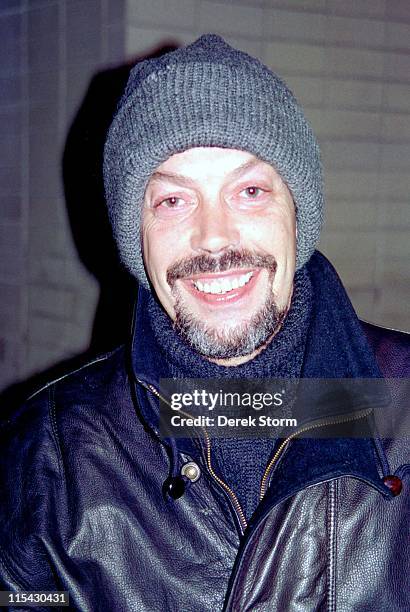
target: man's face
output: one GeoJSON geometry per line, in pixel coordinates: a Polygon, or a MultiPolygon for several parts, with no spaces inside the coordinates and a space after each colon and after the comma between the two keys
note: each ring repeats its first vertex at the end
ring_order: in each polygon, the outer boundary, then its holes
{"type": "Polygon", "coordinates": [[[172,156],[159,166],[151,178],[146,190],[142,220],[142,240],[144,261],[148,275],[158,299],[178,330],[195,349],[207,358],[230,365],[247,361],[266,345],[280,326],[291,301],[296,253],[296,226],[294,205],[290,192],[274,168],[246,151],[219,148],[194,148],[172,156]]]}

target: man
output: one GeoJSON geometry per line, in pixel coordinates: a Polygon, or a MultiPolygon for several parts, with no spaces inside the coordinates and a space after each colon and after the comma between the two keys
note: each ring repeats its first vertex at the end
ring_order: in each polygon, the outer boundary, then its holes
{"type": "MultiPolygon", "coordinates": [[[[300,108],[286,85],[257,60],[231,48],[220,37],[207,35],[185,48],[135,66],[107,138],[104,169],[109,213],[122,261],[140,283],[131,346],[120,349],[43,388],[6,424],[2,435],[0,561],[3,589],[15,591],[69,591],[73,610],[202,610],[410,610],[408,586],[408,454],[403,440],[336,437],[314,439],[299,437],[214,438],[205,432],[179,437],[159,432],[160,379],[373,379],[408,376],[408,337],[360,323],[331,264],[314,250],[321,230],[323,201],[318,147],[300,108]]],[[[335,420],[321,420],[313,426],[329,433],[335,420]]],[[[295,410],[295,401],[284,406],[283,415],[295,410]]]]}

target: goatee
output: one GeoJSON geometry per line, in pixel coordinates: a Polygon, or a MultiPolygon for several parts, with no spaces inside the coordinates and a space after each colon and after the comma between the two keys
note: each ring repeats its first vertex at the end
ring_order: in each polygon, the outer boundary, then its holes
{"type": "Polygon", "coordinates": [[[167,280],[172,290],[175,300],[175,328],[192,348],[205,357],[213,359],[226,359],[245,356],[264,346],[281,326],[286,315],[286,311],[280,311],[277,306],[272,291],[268,289],[265,301],[259,310],[248,320],[231,329],[227,328],[220,329],[209,326],[203,321],[197,318],[192,314],[184,303],[176,284],[177,279],[184,278],[203,273],[223,272],[232,269],[236,270],[254,268],[267,270],[269,275],[268,287],[272,286],[277,266],[276,260],[273,256],[264,254],[256,254],[246,250],[226,251],[222,256],[214,257],[205,254],[191,258],[187,258],[173,265],[167,272],[167,280]]]}

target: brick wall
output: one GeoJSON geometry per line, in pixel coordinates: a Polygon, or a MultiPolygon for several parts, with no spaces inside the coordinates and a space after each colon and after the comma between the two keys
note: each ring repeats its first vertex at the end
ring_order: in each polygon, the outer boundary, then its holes
{"type": "Polygon", "coordinates": [[[154,0],[3,0],[0,6],[0,118],[2,129],[0,164],[0,294],[0,386],[22,378],[87,347],[98,296],[98,284],[79,259],[68,220],[61,177],[62,154],[68,130],[94,73],[108,66],[147,52],[165,41],[190,42],[203,32],[219,32],[231,43],[260,58],[287,80],[306,110],[322,146],[326,182],[327,224],[320,246],[336,266],[361,317],[393,327],[410,329],[409,297],[410,291],[409,257],[410,253],[409,161],[410,145],[409,100],[410,70],[410,3],[406,0],[154,0]]]}
{"type": "Polygon", "coordinates": [[[62,179],[62,156],[69,127],[86,92],[91,78],[101,68],[123,60],[124,26],[122,0],[69,0],[65,1],[29,0],[3,0],[0,4],[0,116],[2,137],[0,145],[0,388],[54,364],[87,348],[98,295],[98,283],[79,260],[68,221],[62,179]]]}

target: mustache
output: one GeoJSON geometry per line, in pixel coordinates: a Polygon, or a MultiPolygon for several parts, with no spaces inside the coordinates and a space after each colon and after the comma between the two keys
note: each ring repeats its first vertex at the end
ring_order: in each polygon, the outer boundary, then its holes
{"type": "Polygon", "coordinates": [[[197,274],[204,273],[224,272],[234,268],[246,268],[250,267],[257,268],[267,268],[273,275],[276,271],[277,267],[277,261],[273,255],[253,253],[247,250],[232,250],[226,252],[219,256],[212,256],[204,254],[193,257],[188,257],[181,260],[172,265],[167,271],[167,282],[171,288],[179,278],[189,277],[197,274]]]}

